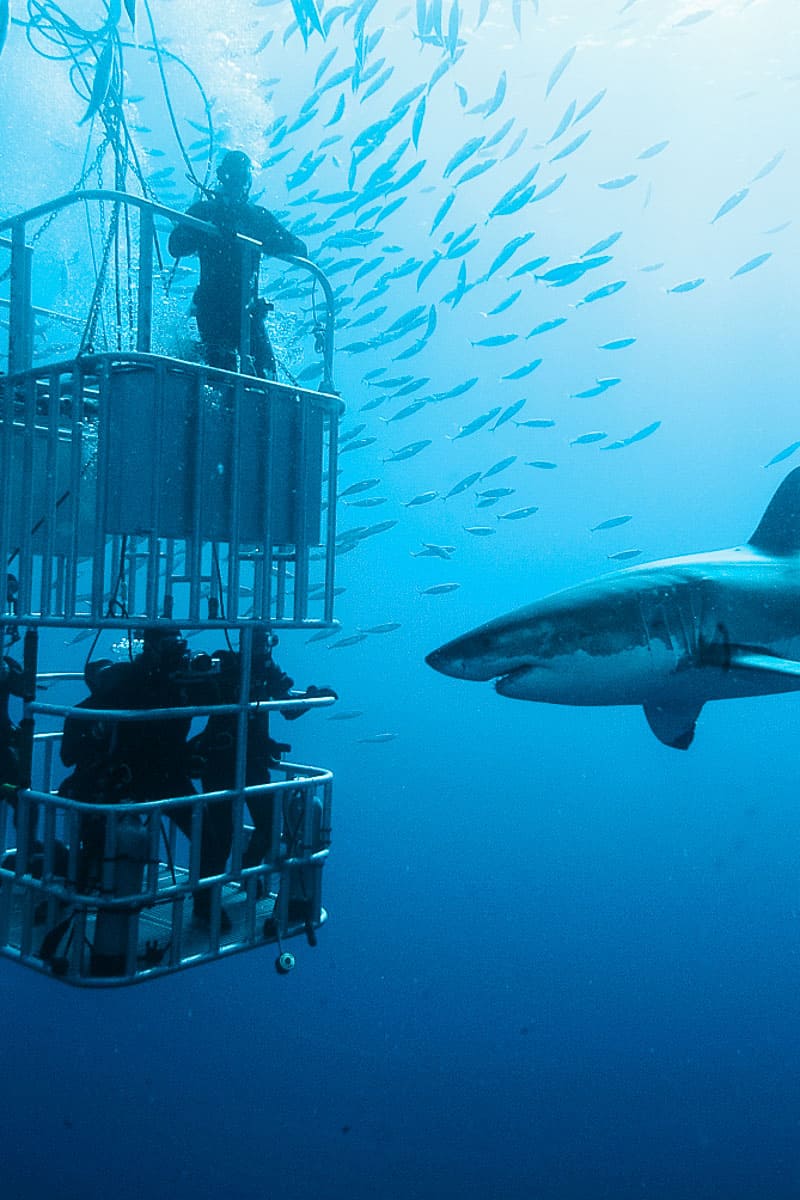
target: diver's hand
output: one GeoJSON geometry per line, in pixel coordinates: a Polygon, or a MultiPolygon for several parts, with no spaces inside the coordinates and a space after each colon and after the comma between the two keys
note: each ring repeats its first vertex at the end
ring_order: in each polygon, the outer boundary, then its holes
{"type": "Polygon", "coordinates": [[[331,697],[336,701],[338,698],[338,694],[333,688],[328,685],[317,686],[312,684],[307,687],[305,694],[307,698],[320,697],[331,697]]]}
{"type": "MultiPolygon", "coordinates": [[[[305,692],[296,699],[310,699],[320,697],[331,697],[338,700],[338,694],[331,688],[327,686],[319,687],[315,685],[309,685],[305,692]]],[[[295,720],[310,710],[311,706],[308,705],[289,710],[283,710],[283,716],[288,720],[295,720]]]]}

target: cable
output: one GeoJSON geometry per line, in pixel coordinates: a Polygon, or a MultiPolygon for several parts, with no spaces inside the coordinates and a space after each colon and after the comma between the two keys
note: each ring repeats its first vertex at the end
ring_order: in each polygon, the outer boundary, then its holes
{"type": "MultiPolygon", "coordinates": [[[[150,27],[165,99],[172,128],[182,156],[189,172],[193,179],[195,175],[191,160],[181,137],[170,96],[163,65],[163,52],[158,40],[150,6],[149,0],[144,0],[144,6],[150,27]]],[[[169,55],[178,61],[185,67],[197,84],[204,102],[209,126],[209,135],[210,139],[205,182],[209,179],[213,157],[214,134],[209,105],[203,89],[194,73],[177,56],[169,55]]]]}

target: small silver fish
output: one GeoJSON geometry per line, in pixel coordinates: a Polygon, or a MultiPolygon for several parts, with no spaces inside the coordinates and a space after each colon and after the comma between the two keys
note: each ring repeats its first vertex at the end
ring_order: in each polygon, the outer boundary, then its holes
{"type": "Polygon", "coordinates": [[[419,506],[430,502],[439,496],[439,491],[431,490],[417,495],[414,498],[407,502],[400,502],[406,507],[419,506]]]}
{"type": "Polygon", "coordinates": [[[455,550],[454,546],[444,546],[422,542],[424,549],[421,551],[410,551],[411,557],[437,557],[442,559],[449,560],[455,550]]]}
{"type": "Polygon", "coordinates": [[[75,645],[91,637],[95,636],[97,630],[91,629],[82,629],[69,640],[64,643],[66,645],[75,645]]]}
{"type": "Polygon", "coordinates": [[[712,224],[730,212],[742,202],[746,198],[749,193],[749,187],[744,187],[729,197],[719,208],[710,223],[712,224]]]}
{"type": "Polygon", "coordinates": [[[621,378],[606,378],[604,379],[597,379],[595,385],[578,393],[571,394],[571,398],[590,398],[601,394],[605,391],[621,382],[621,378]]]}
{"type": "Polygon", "coordinates": [[[339,452],[341,454],[365,448],[371,445],[378,440],[374,435],[369,437],[362,438],[351,441],[341,448],[339,452]]]}
{"type": "Polygon", "coordinates": [[[460,584],[455,582],[433,585],[424,589],[418,589],[419,595],[442,595],[453,591],[459,588],[460,584]]]}
{"type": "Polygon", "coordinates": [[[591,432],[580,436],[570,441],[569,445],[579,445],[590,444],[602,440],[608,436],[608,434],[604,432],[591,432]]]}
{"type": "Polygon", "coordinates": [[[621,515],[603,521],[590,529],[590,533],[609,529],[619,526],[628,522],[632,519],[632,515],[621,515]]]}
{"type": "Polygon", "coordinates": [[[730,277],[732,279],[750,272],[762,265],[772,256],[772,252],[764,252],[749,260],[736,269],[730,277]]]}
{"type": "Polygon", "coordinates": [[[693,280],[686,281],[667,289],[667,293],[672,293],[681,294],[689,292],[696,289],[704,283],[704,277],[700,277],[693,280]]]}
{"type": "Polygon", "coordinates": [[[497,515],[497,520],[516,520],[523,519],[539,511],[538,506],[533,505],[511,511],[507,513],[497,515]]]}
{"type": "Polygon", "coordinates": [[[572,46],[563,56],[556,65],[550,75],[546,86],[545,97],[546,99],[572,60],[577,48],[576,46],[572,46]]]}
{"type": "Polygon", "coordinates": [[[115,43],[110,36],[97,61],[91,95],[88,107],[79,123],[80,126],[92,119],[100,109],[105,101],[109,91],[114,63],[115,43]]]}
{"type": "Polygon", "coordinates": [[[491,498],[496,499],[502,498],[513,494],[516,489],[508,487],[502,487],[485,490],[480,492],[476,492],[476,496],[481,499],[491,498]]]}
{"type": "Polygon", "coordinates": [[[339,626],[331,629],[322,629],[312,635],[306,641],[307,644],[328,639],[334,636],[340,632],[339,626]]]}
{"type": "Polygon", "coordinates": [[[383,459],[383,462],[392,462],[403,461],[416,455],[428,446],[433,442],[429,439],[415,442],[409,444],[396,451],[392,451],[390,457],[383,459]]]}
{"type": "Polygon", "coordinates": [[[449,440],[457,440],[464,437],[469,436],[485,426],[489,422],[495,419],[501,411],[501,405],[493,408],[487,413],[483,414],[467,424],[461,426],[457,434],[449,438],[449,440]]]}
{"type": "Polygon", "coordinates": [[[606,190],[613,190],[620,189],[629,185],[639,177],[635,174],[629,174],[622,177],[615,178],[599,183],[599,187],[606,190]]]}
{"type": "Polygon", "coordinates": [[[481,472],[474,472],[463,479],[451,488],[444,498],[448,499],[465,491],[481,478],[481,472]]]}
{"type": "Polygon", "coordinates": [[[331,644],[327,649],[342,648],[354,645],[366,639],[367,635],[365,632],[362,632],[347,636],[331,644]]]}
{"type": "Polygon", "coordinates": [[[661,425],[661,421],[656,421],[639,430],[625,440],[625,444],[631,444],[645,439],[657,431],[661,425]]]}
{"type": "Polygon", "coordinates": [[[663,140],[650,146],[637,155],[638,160],[647,159],[654,157],[662,152],[669,144],[669,140],[663,140]]]}
{"type": "Polygon", "coordinates": [[[575,308],[592,303],[598,300],[612,295],[616,293],[626,286],[626,280],[618,280],[595,290],[589,293],[581,300],[576,303],[575,308]]]}
{"type": "Polygon", "coordinates": [[[765,466],[765,468],[776,464],[783,461],[795,453],[800,447],[800,440],[792,443],[776,454],[765,466]]]}
{"type": "Polygon", "coordinates": [[[500,473],[505,470],[517,460],[517,455],[512,455],[500,460],[484,472],[480,479],[485,479],[500,473]]]}
{"type": "Polygon", "coordinates": [[[338,495],[338,499],[342,499],[349,496],[357,494],[361,492],[369,490],[379,484],[381,480],[375,479],[366,479],[353,484],[348,487],[338,495]]]}
{"type": "Polygon", "coordinates": [[[517,339],[518,334],[509,334],[505,335],[496,335],[478,340],[472,340],[471,343],[474,347],[480,347],[493,348],[507,345],[511,342],[517,339]]]}
{"type": "Polygon", "coordinates": [[[497,419],[492,427],[492,433],[508,421],[512,419],[524,406],[527,402],[526,397],[513,403],[504,410],[497,419]]]}
{"type": "Polygon", "coordinates": [[[0,0],[0,55],[5,46],[11,22],[10,0],[0,0]]]}

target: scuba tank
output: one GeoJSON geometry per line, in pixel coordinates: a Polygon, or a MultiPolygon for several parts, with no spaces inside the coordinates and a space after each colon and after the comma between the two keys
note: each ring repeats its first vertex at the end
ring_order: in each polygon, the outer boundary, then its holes
{"type": "Polygon", "coordinates": [[[94,940],[90,960],[90,972],[92,976],[119,976],[129,973],[127,967],[129,950],[132,958],[131,971],[135,965],[139,917],[141,909],[140,899],[145,865],[148,860],[148,836],[146,828],[139,817],[133,814],[116,815],[110,812],[107,817],[106,850],[102,870],[102,891],[109,899],[130,898],[133,903],[129,905],[104,904],[102,900],[98,904],[95,922],[94,940]]]}

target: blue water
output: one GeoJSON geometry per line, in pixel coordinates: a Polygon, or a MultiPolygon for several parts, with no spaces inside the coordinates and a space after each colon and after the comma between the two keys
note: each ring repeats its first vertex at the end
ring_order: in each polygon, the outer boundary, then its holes
{"type": "MultiPolygon", "coordinates": [[[[427,94],[424,121],[392,177],[425,160],[370,247],[326,248],[323,240],[354,227],[353,213],[306,240],[322,263],[386,256],[378,270],[352,286],[355,266],[332,277],[343,290],[338,345],[376,338],[414,305],[436,306],[437,327],[418,356],[390,361],[425,332],[337,359],[336,380],[348,407],[343,432],[363,421],[374,444],[342,456],[342,485],[379,477],[384,506],[340,509],[339,529],[391,519],[398,524],[336,560],[342,635],[391,621],[401,628],[337,649],[286,633],[277,656],[299,683],[332,683],[355,720],[335,722],[316,712],[290,729],[295,758],[335,769],[334,846],[323,893],[330,916],[315,950],[299,946],[296,972],[279,980],[267,950],[129,991],[90,995],[2,964],[3,1195],[83,1200],[250,1195],[268,1200],[446,1200],[474,1196],[511,1200],[790,1200],[800,1194],[797,728],[800,700],[789,696],[708,705],[687,754],[658,744],[638,708],[552,708],[502,699],[488,686],[439,677],[422,660],[433,647],[492,616],[618,565],[609,555],[636,548],[643,560],[744,542],[793,459],[764,466],[797,438],[798,26],[793,5],[782,1],[498,0],[463,0],[456,42],[446,0],[438,36],[435,3],[378,0],[363,22],[367,66],[387,62],[354,92],[350,80],[324,93],[314,118],[274,148],[265,132],[283,114],[295,121],[325,54],[339,48],[323,79],[352,64],[359,15],[319,6],[331,23],[326,41],[311,27],[306,50],[290,4],[164,2],[153,7],[160,36],[203,80],[224,146],[241,146],[260,164],[281,148],[291,153],[256,178],[255,192],[289,224],[326,220],[337,207],[318,198],[348,189],[352,142],[445,61],[450,65],[427,94]],[[443,259],[416,291],[417,271],[392,282],[384,297],[355,309],[375,278],[412,257],[423,264],[474,222],[478,244],[463,258],[443,259]],[[513,269],[547,255],[537,274],[573,261],[618,230],[608,263],[562,289],[513,269]],[[558,189],[509,216],[487,214],[538,160],[540,191],[564,173],[558,189]],[[517,419],[552,418],[546,430],[506,424],[453,440],[462,424],[526,398],[517,419]],[[444,300],[465,261],[469,284],[481,279],[505,245],[532,230],[536,235],[454,308],[444,300]],[[451,500],[403,506],[513,455],[515,464],[451,500]],[[428,378],[423,390],[359,413],[379,392],[363,376],[428,378]],[[513,116],[510,133],[442,180],[449,158],[473,137],[490,138],[513,116]],[[386,424],[407,402],[479,377],[470,391],[386,424]],[[341,133],[306,185],[286,185],[308,152],[341,133]],[[574,99],[573,115],[605,88],[594,110],[547,145],[574,99]],[[474,491],[499,485],[516,489],[494,507],[476,509],[474,491]],[[385,464],[391,450],[430,439],[412,460],[385,464]],[[654,434],[612,452],[601,448],[658,422],[654,434]],[[411,556],[425,542],[453,548],[449,559],[411,556]],[[507,93],[490,116],[469,109],[492,102],[503,71],[507,93]],[[498,158],[481,176],[456,184],[468,165],[498,158]],[[592,133],[572,155],[548,161],[586,128],[592,133]],[[433,216],[452,189],[455,203],[432,237],[433,216]],[[518,381],[500,379],[538,356],[542,366],[518,381]],[[349,332],[346,324],[382,304],[387,313],[349,332]],[[619,280],[625,288],[582,305],[588,292],[619,280]],[[623,513],[630,523],[590,535],[589,528],[623,513]],[[497,516],[533,504],[540,511],[515,522],[497,516]],[[525,340],[536,324],[561,317],[565,324],[525,340]],[[589,431],[606,432],[606,443],[569,445],[589,431]],[[365,102],[361,96],[389,65],[395,71],[365,102]],[[509,333],[518,339],[494,348],[471,343],[509,333]],[[613,377],[620,380],[592,398],[575,395],[613,377]],[[500,315],[487,315],[520,287],[523,294],[500,315]],[[432,27],[426,42],[417,38],[419,9],[432,27]],[[445,581],[461,586],[440,596],[422,593],[445,581]],[[617,351],[597,347],[627,337],[636,342],[617,351]],[[341,93],[345,115],[326,129],[341,93]]],[[[69,189],[80,174],[90,132],[64,63],[45,61],[12,24],[0,74],[4,216],[69,189]]],[[[144,159],[175,172],[155,194],[177,208],[192,200],[146,49],[124,51],[144,159]]],[[[187,142],[205,118],[196,93],[176,67],[168,78],[187,142]]],[[[411,134],[419,100],[358,169],[356,188],[411,134]]],[[[53,232],[50,303],[86,269],[53,232]]],[[[66,5],[87,27],[101,6],[66,5]]]]}

